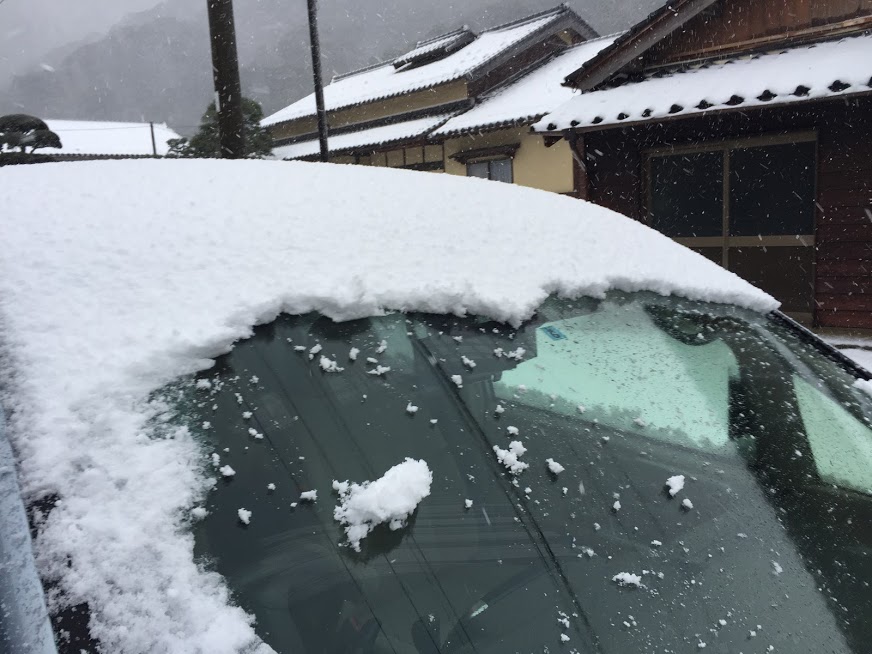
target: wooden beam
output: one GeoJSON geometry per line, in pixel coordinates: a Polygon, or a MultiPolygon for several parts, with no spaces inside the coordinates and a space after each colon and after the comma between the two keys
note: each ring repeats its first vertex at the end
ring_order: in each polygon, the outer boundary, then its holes
{"type": "Polygon", "coordinates": [[[719,0],[678,0],[667,4],[631,29],[624,37],[619,37],[613,45],[603,51],[580,68],[567,76],[565,84],[582,91],[590,90],[606,81],[611,76],[636,59],[667,36],[719,0]]]}

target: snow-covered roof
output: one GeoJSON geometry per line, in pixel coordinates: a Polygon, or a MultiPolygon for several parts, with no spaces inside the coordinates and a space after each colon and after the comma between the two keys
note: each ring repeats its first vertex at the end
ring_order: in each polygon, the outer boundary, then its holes
{"type": "Polygon", "coordinates": [[[585,42],[575,46],[508,86],[501,89],[470,110],[453,118],[433,133],[437,135],[447,135],[496,126],[529,123],[556,108],[576,94],[573,90],[561,85],[565,77],[614,41],[616,35],[585,42]]]}
{"type": "Polygon", "coordinates": [[[650,121],[669,116],[681,116],[744,107],[800,102],[821,98],[867,92],[872,84],[872,35],[865,34],[834,41],[800,46],[699,64],[686,70],[654,73],[643,81],[578,95],[542,118],[533,128],[538,131],[551,131],[579,127],[650,121]]]}
{"type": "MultiPolygon", "coordinates": [[[[443,58],[423,66],[407,70],[394,68],[392,60],[380,66],[364,69],[361,73],[337,78],[323,89],[326,110],[333,110],[428,88],[463,77],[538,31],[562,18],[570,11],[562,6],[551,11],[536,15],[527,20],[514,23],[482,32],[473,42],[443,58]]],[[[263,119],[262,125],[271,125],[316,113],[314,93],[263,119]]]]}
{"type": "Polygon", "coordinates": [[[298,162],[142,159],[9,167],[3,173],[7,188],[37,191],[0,194],[0,354],[4,380],[0,398],[10,410],[9,436],[16,452],[22,488],[29,498],[54,492],[60,499],[40,527],[37,548],[41,569],[73,603],[88,602],[91,632],[110,652],[253,652],[257,639],[250,616],[234,604],[222,578],[195,560],[189,513],[210,488],[205,446],[183,425],[176,424],[152,393],[178,378],[212,366],[214,358],[282,312],[300,315],[314,310],[339,320],[378,314],[385,308],[444,313],[472,313],[515,323],[527,318],[550,293],[602,296],[608,289],[649,290],[770,311],[777,302],[737,276],[636,221],[584,201],[532,189],[472,178],[369,167],[298,162]]]}
{"type": "MultiPolygon", "coordinates": [[[[43,148],[38,151],[47,154],[131,155],[153,155],[150,123],[58,120],[48,119],[45,123],[60,137],[63,149],[43,148]]],[[[168,149],[167,140],[181,137],[164,123],[154,123],[155,144],[158,155],[165,155],[168,149]]]]}
{"type": "MultiPolygon", "coordinates": [[[[372,128],[328,137],[328,147],[330,152],[339,152],[352,149],[381,146],[425,135],[448,119],[453,114],[442,114],[372,128]]],[[[274,156],[283,159],[296,159],[318,154],[320,150],[319,140],[313,139],[272,148],[274,156]]]]}
{"type": "Polygon", "coordinates": [[[465,40],[475,38],[475,34],[466,27],[462,28],[449,33],[426,40],[419,41],[413,49],[403,55],[399,56],[393,61],[393,65],[396,67],[409,63],[429,54],[441,49],[448,49],[465,40]]]}

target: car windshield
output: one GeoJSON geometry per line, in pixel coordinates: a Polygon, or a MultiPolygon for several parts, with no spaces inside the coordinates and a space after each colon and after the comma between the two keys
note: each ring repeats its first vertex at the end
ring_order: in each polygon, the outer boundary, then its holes
{"type": "Polygon", "coordinates": [[[166,392],[184,420],[206,445],[216,484],[206,500],[207,515],[194,525],[196,551],[202,563],[225,576],[237,602],[256,617],[257,633],[278,652],[604,652],[725,652],[861,653],[872,643],[872,556],[872,403],[848,371],[783,322],[744,310],[643,293],[612,293],[601,299],[549,300],[519,329],[481,319],[398,313],[339,324],[318,315],[281,316],[219,359],[216,366],[166,392]],[[339,501],[332,482],[376,480],[408,457],[426,462],[433,475],[431,489],[404,526],[376,526],[355,551],[333,512],[339,501]],[[315,502],[300,496],[314,489],[315,502]],[[252,512],[240,522],[239,508],[252,512]]]}

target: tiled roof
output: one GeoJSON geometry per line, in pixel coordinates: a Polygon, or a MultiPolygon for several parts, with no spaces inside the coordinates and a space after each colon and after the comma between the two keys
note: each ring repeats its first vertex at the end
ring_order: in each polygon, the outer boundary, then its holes
{"type": "Polygon", "coordinates": [[[652,121],[664,118],[727,110],[736,107],[749,107],[808,101],[814,99],[872,91],[872,35],[865,34],[833,41],[781,49],[715,61],[703,62],[687,69],[655,72],[642,81],[580,94],[548,114],[534,125],[535,131],[553,131],[597,125],[610,125],[652,121]]]}
{"type": "Polygon", "coordinates": [[[468,111],[457,116],[435,131],[434,135],[451,135],[491,128],[529,124],[573,97],[577,93],[561,84],[566,75],[576,69],[614,41],[617,34],[585,42],[568,49],[532,72],[496,92],[468,111]]]}
{"type": "MultiPolygon", "coordinates": [[[[451,113],[416,119],[328,137],[328,148],[331,153],[335,153],[362,148],[382,146],[392,143],[396,143],[425,135],[451,117],[451,113]]],[[[313,139],[272,148],[274,156],[284,159],[296,159],[308,157],[319,154],[320,149],[318,139],[313,139]]]]}
{"type": "MultiPolygon", "coordinates": [[[[48,154],[129,155],[153,155],[150,124],[145,123],[61,120],[47,119],[46,124],[60,137],[63,149],[43,148],[37,152],[48,154]]],[[[158,155],[165,155],[168,150],[167,140],[181,138],[178,134],[164,124],[154,123],[155,144],[158,155]]]]}
{"type": "MultiPolygon", "coordinates": [[[[324,88],[325,107],[329,111],[425,89],[461,78],[475,70],[535,33],[571,13],[566,7],[562,6],[555,9],[532,16],[520,21],[482,32],[474,41],[441,59],[416,68],[396,70],[391,60],[382,65],[365,69],[358,73],[340,77],[324,88]]],[[[270,125],[306,116],[316,115],[314,93],[263,119],[262,125],[270,125]]]]}

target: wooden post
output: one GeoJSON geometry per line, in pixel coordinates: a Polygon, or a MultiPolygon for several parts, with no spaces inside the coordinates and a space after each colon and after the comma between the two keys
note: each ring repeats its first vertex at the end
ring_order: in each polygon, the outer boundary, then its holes
{"type": "Polygon", "coordinates": [[[206,0],[209,20],[216,108],[219,132],[220,154],[222,158],[236,159],[244,156],[244,142],[241,89],[238,62],[232,0],[206,0]]]}
{"type": "Polygon", "coordinates": [[[157,157],[156,143],[154,129],[154,125],[153,121],[149,121],[151,140],[153,152],[153,157],[157,157]]]}
{"type": "Polygon", "coordinates": [[[320,161],[328,162],[327,118],[324,102],[322,78],[320,46],[317,25],[317,11],[316,0],[307,0],[312,64],[318,126],[320,153],[320,161]]]}

